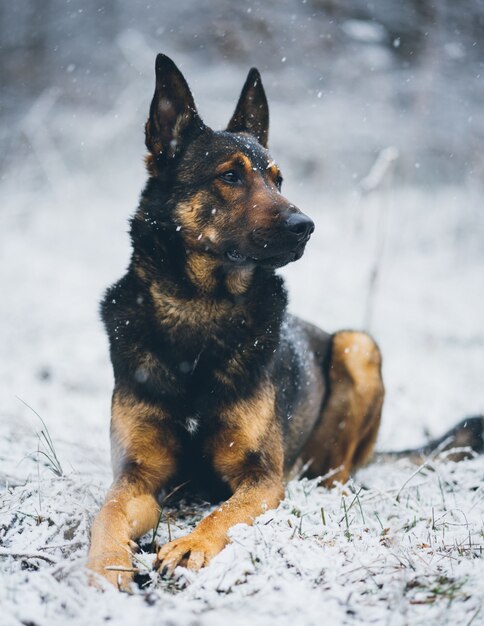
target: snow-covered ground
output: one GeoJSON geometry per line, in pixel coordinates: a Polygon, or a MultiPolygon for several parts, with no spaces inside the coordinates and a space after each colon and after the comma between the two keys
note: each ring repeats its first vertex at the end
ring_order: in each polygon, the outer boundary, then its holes
{"type": "MultiPolygon", "coordinates": [[[[142,128],[152,88],[152,77],[131,78],[113,108],[102,115],[82,108],[56,107],[57,92],[46,89],[22,122],[22,137],[30,148],[3,173],[0,195],[0,625],[141,624],[203,625],[338,624],[484,624],[484,457],[455,464],[432,458],[420,471],[405,462],[375,464],[359,472],[349,484],[327,491],[313,482],[292,482],[279,509],[263,515],[253,527],[239,526],[232,531],[233,542],[206,569],[195,575],[179,569],[174,582],[147,578],[131,598],[109,589],[103,594],[87,586],[83,572],[90,525],[110,481],[108,434],[112,380],[107,343],[98,317],[97,304],[104,288],[121,275],[129,257],[127,222],[143,183],[142,128]],[[45,439],[46,430],[36,413],[44,420],[56,457],[45,439]]],[[[344,112],[334,106],[314,109],[316,93],[298,103],[276,101],[272,108],[273,154],[283,165],[285,194],[316,220],[316,231],[302,260],[284,270],[291,294],[291,310],[327,329],[369,328],[383,349],[387,396],[378,448],[382,450],[416,445],[441,433],[464,416],[484,412],[484,236],[483,189],[475,184],[429,188],[402,187],[391,181],[391,171],[374,194],[357,194],[357,183],[366,172],[356,171],[354,188],[336,189],[322,176],[305,177],[298,156],[308,149],[308,163],[324,150],[323,127],[328,133],[344,112]],[[378,277],[370,288],[370,278],[376,267],[378,277]]],[[[244,73],[197,66],[194,61],[187,72],[206,120],[219,126],[230,116],[244,73]]],[[[172,536],[182,534],[208,509],[202,504],[181,504],[169,511],[172,536]]],[[[142,572],[150,570],[150,536],[135,563],[142,572]]],[[[160,542],[167,540],[169,528],[165,517],[159,531],[160,542]]],[[[153,57],[150,50],[137,61],[143,68],[153,57]]],[[[135,49],[138,44],[126,39],[121,44],[135,49]]]]}

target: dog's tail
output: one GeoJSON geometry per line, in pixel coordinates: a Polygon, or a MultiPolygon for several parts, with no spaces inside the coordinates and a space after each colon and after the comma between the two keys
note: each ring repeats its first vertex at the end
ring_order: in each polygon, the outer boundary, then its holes
{"type": "Polygon", "coordinates": [[[470,417],[463,420],[453,428],[440,437],[431,441],[423,447],[393,452],[383,452],[375,454],[375,461],[399,458],[406,458],[417,464],[423,463],[430,458],[434,458],[440,455],[452,461],[459,461],[473,457],[484,452],[484,415],[470,417]]]}

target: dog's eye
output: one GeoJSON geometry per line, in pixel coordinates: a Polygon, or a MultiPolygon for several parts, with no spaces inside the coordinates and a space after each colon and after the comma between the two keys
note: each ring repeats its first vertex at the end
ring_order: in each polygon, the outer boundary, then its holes
{"type": "Polygon", "coordinates": [[[229,170],[224,172],[219,175],[219,178],[226,182],[230,184],[236,184],[242,181],[238,173],[234,170],[229,170]]]}
{"type": "Polygon", "coordinates": [[[278,190],[280,191],[282,186],[283,179],[282,176],[278,175],[275,180],[275,184],[278,190]]]}

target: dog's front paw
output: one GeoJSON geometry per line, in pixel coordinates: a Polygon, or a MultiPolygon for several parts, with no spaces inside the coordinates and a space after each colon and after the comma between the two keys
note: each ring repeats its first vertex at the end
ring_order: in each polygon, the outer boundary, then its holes
{"type": "Polygon", "coordinates": [[[87,567],[89,571],[89,583],[99,589],[103,588],[103,582],[106,581],[118,589],[128,593],[132,592],[131,586],[133,581],[133,569],[130,556],[127,552],[118,552],[114,553],[104,553],[100,555],[90,556],[87,563],[87,567]]]}
{"type": "Polygon", "coordinates": [[[188,535],[170,542],[157,549],[157,557],[154,566],[162,575],[171,575],[178,565],[184,566],[192,570],[198,570],[208,564],[211,559],[222,550],[226,543],[226,539],[215,540],[195,531],[188,535]]]}

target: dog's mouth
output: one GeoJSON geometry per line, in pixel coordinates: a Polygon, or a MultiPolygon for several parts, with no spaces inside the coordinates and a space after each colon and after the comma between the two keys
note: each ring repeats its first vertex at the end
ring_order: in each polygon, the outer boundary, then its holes
{"type": "Polygon", "coordinates": [[[295,250],[293,250],[273,256],[264,258],[257,261],[259,265],[270,268],[274,269],[285,266],[290,263],[298,260],[302,257],[304,252],[305,247],[304,245],[299,247],[295,250]]]}
{"type": "Polygon", "coordinates": [[[230,248],[225,253],[225,258],[233,265],[239,266],[258,265],[270,268],[277,268],[288,264],[301,258],[304,252],[307,239],[292,249],[281,251],[275,253],[265,248],[262,254],[250,255],[245,255],[237,248],[230,248]]]}
{"type": "Polygon", "coordinates": [[[225,256],[231,263],[238,265],[242,265],[246,263],[249,258],[241,253],[238,249],[234,248],[226,251],[225,256]]]}

